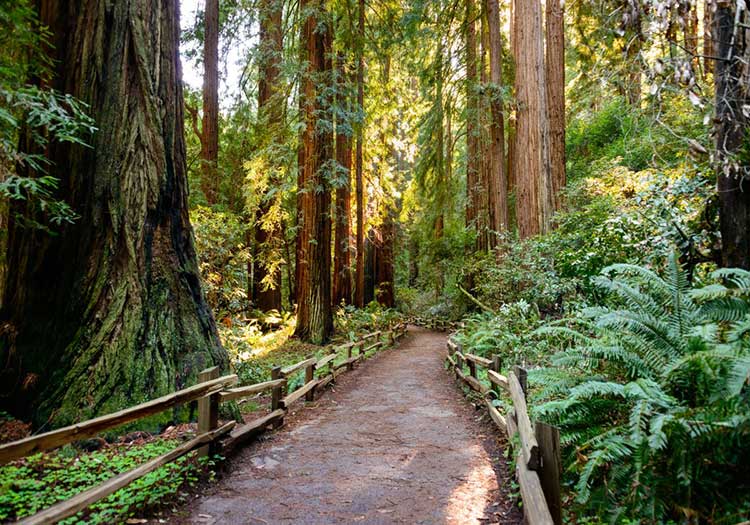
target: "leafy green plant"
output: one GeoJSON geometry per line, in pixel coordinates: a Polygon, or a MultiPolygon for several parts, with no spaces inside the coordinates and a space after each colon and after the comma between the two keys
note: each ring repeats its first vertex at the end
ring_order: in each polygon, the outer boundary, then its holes
{"type": "Polygon", "coordinates": [[[561,376],[568,376],[557,389],[557,398],[542,405],[536,415],[562,427],[566,444],[573,445],[568,468],[576,477],[577,502],[614,519],[628,517],[655,523],[668,519],[715,519],[749,505],[750,485],[741,471],[750,457],[750,390],[747,386],[750,375],[750,273],[738,270],[721,270],[712,277],[726,281],[693,290],[675,255],[671,256],[664,276],[637,265],[614,265],[606,268],[597,283],[610,295],[607,306],[586,309],[577,321],[579,330],[564,326],[546,326],[536,333],[570,337],[574,344],[551,358],[557,370],[534,376],[537,381],[559,381],[561,376]]]}
{"type": "MultiPolygon", "coordinates": [[[[38,454],[0,468],[0,521],[19,519],[36,513],[58,502],[62,501],[171,450],[179,444],[179,440],[169,439],[158,439],[142,444],[119,444],[109,446],[99,451],[79,454],[70,447],[51,454],[38,454]]],[[[127,518],[141,514],[144,510],[182,499],[182,492],[185,487],[194,485],[206,475],[211,479],[213,475],[204,469],[215,464],[216,458],[196,458],[192,454],[182,457],[148,474],[93,505],[88,509],[60,523],[70,524],[105,524],[124,522],[127,518]]]]}

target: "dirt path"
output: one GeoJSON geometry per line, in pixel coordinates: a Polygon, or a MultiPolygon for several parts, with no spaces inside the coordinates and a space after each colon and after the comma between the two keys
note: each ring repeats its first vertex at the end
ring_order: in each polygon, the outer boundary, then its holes
{"type": "Polygon", "coordinates": [[[263,441],[249,447],[233,460],[231,469],[208,493],[199,497],[174,523],[229,524],[448,524],[521,523],[521,514],[507,498],[508,472],[499,450],[498,433],[491,428],[463,397],[442,367],[446,336],[413,327],[397,349],[388,350],[360,366],[359,370],[344,375],[332,392],[325,393],[311,408],[303,408],[289,418],[290,424],[263,441]]]}

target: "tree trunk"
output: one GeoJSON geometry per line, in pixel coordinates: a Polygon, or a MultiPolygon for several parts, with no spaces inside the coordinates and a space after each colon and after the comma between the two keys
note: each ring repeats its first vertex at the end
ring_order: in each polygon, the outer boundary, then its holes
{"type": "MultiPolygon", "coordinates": [[[[262,137],[262,145],[266,147],[273,144],[280,138],[283,125],[284,91],[281,86],[280,64],[283,47],[282,4],[275,0],[261,0],[259,5],[260,31],[259,54],[258,135],[262,137]]],[[[253,303],[256,308],[265,312],[273,310],[281,311],[282,306],[281,283],[281,268],[277,262],[282,259],[282,252],[285,242],[279,221],[273,217],[273,208],[280,206],[281,196],[275,191],[270,191],[268,195],[263,196],[255,219],[255,247],[256,261],[253,274],[253,303]]],[[[269,189],[275,190],[279,183],[278,177],[270,174],[269,189]]],[[[275,159],[269,158],[267,163],[275,175],[275,159]]]]}
{"type": "MultiPolygon", "coordinates": [[[[336,147],[336,156],[338,168],[345,172],[345,183],[336,188],[335,218],[336,216],[334,259],[334,289],[333,296],[335,305],[351,303],[352,284],[351,279],[350,235],[351,191],[352,144],[350,126],[344,122],[337,122],[336,147]]],[[[338,58],[337,80],[339,84],[338,93],[343,94],[340,98],[339,105],[348,107],[352,104],[347,94],[344,61],[344,57],[340,54],[338,58]]]]}
{"type": "Polygon", "coordinates": [[[548,106],[549,134],[549,153],[550,171],[555,209],[559,209],[561,202],[561,192],[565,186],[566,182],[565,149],[565,83],[564,14],[562,0],[546,0],[546,90],[548,106]]]}
{"type": "Polygon", "coordinates": [[[333,331],[333,322],[331,300],[331,195],[328,173],[333,155],[333,144],[330,126],[318,126],[320,118],[330,119],[330,102],[327,98],[332,67],[331,51],[332,35],[322,0],[314,0],[314,9],[311,1],[307,0],[300,5],[302,12],[307,14],[302,29],[301,41],[304,46],[304,61],[309,67],[303,74],[301,95],[303,99],[305,128],[303,134],[300,171],[302,175],[302,184],[298,188],[301,206],[300,212],[301,256],[299,260],[301,280],[298,285],[298,305],[295,335],[305,341],[315,344],[325,344],[333,331]]]}
{"type": "MultiPolygon", "coordinates": [[[[363,158],[364,122],[360,122],[357,129],[356,154],[356,207],[357,211],[356,262],[356,270],[355,303],[357,307],[362,308],[365,304],[365,266],[364,203],[363,158]]],[[[365,0],[359,0],[358,7],[358,38],[357,51],[358,55],[357,78],[357,103],[360,111],[364,112],[364,56],[365,34],[365,0]]]]}
{"type": "MultiPolygon", "coordinates": [[[[199,371],[214,364],[226,369],[229,361],[218,340],[215,324],[202,293],[190,222],[188,217],[182,88],[178,46],[180,34],[176,0],[92,0],[85,2],[46,0],[40,2],[40,21],[51,30],[49,54],[55,69],[48,86],[86,102],[98,128],[88,148],[67,144],[53,144],[47,149],[51,175],[60,179],[60,196],[81,216],[74,224],[62,226],[56,237],[11,221],[9,235],[9,259],[14,271],[9,274],[0,319],[0,357],[7,365],[2,374],[3,400],[19,417],[31,416],[38,424],[50,419],[55,426],[123,408],[195,383],[199,371]]],[[[26,211],[21,204],[13,212],[23,215],[26,211]]]]}
{"type": "Polygon", "coordinates": [[[715,0],[704,0],[703,27],[703,53],[704,57],[703,62],[704,72],[704,76],[710,73],[713,73],[714,65],[713,54],[714,56],[713,22],[714,16],[713,11],[713,7],[715,4],[715,0]]]}
{"type": "MultiPolygon", "coordinates": [[[[465,27],[464,27],[466,51],[466,125],[467,133],[466,188],[467,192],[466,215],[466,226],[477,231],[477,222],[478,202],[480,195],[481,187],[478,183],[480,171],[479,166],[479,125],[478,120],[479,112],[477,87],[478,81],[477,58],[476,17],[475,0],[466,0],[465,27]]],[[[477,237],[476,248],[479,248],[479,238],[477,237]]]]}
{"type": "Polygon", "coordinates": [[[549,176],[547,156],[548,152],[548,139],[545,127],[547,115],[544,70],[544,50],[543,45],[541,8],[539,0],[515,0],[514,18],[516,62],[515,86],[517,102],[517,144],[524,146],[515,150],[517,181],[517,218],[520,238],[527,238],[547,231],[551,214],[551,183],[549,176]]]}
{"type": "Polygon", "coordinates": [[[720,228],[722,239],[722,256],[724,266],[750,269],[750,186],[745,175],[750,170],[746,147],[750,138],[750,122],[744,109],[750,102],[748,70],[746,65],[750,59],[750,23],[747,8],[739,12],[737,2],[719,1],[714,17],[714,32],[718,59],[715,66],[716,114],[716,151],[718,192],[720,207],[720,228]]]}
{"type": "Polygon", "coordinates": [[[379,304],[390,309],[395,306],[394,280],[394,246],[396,230],[395,215],[395,209],[389,206],[382,224],[379,228],[379,242],[376,246],[375,285],[376,291],[376,298],[379,304]]]}
{"type": "Polygon", "coordinates": [[[502,93],[502,48],[498,0],[485,0],[489,45],[490,87],[489,91],[491,112],[490,135],[490,164],[491,168],[488,191],[491,197],[493,222],[491,226],[493,233],[491,239],[491,248],[497,245],[497,236],[495,232],[500,233],[506,231],[508,227],[507,177],[505,167],[504,124],[502,93]]]}
{"type": "Polygon", "coordinates": [[[201,136],[201,151],[202,167],[201,188],[209,205],[216,204],[218,196],[218,171],[217,167],[218,153],[218,121],[219,115],[218,92],[219,77],[218,70],[219,16],[219,0],[206,0],[205,15],[204,66],[203,101],[203,118],[201,136]]]}

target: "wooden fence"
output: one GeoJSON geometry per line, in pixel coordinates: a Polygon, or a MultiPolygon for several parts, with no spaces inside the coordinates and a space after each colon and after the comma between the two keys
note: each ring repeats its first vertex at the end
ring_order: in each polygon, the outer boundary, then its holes
{"type": "Polygon", "coordinates": [[[522,367],[514,366],[507,377],[500,374],[501,362],[497,354],[490,359],[464,352],[460,344],[448,339],[448,353],[446,360],[457,379],[461,380],[481,397],[493,422],[508,435],[510,442],[517,434],[519,445],[516,464],[516,476],[520,487],[526,521],[531,525],[557,525],[562,524],[560,486],[561,465],[559,433],[555,427],[539,422],[533,425],[529,416],[526,398],[527,386],[527,373],[522,367]],[[502,395],[510,396],[513,408],[506,415],[501,414],[491,401],[502,395]],[[480,382],[477,371],[478,367],[485,369],[491,387],[480,382]]]}
{"type": "Polygon", "coordinates": [[[463,327],[463,323],[459,322],[451,321],[435,317],[428,317],[414,316],[406,319],[407,323],[443,332],[456,330],[463,327]]]}
{"type": "Polygon", "coordinates": [[[156,469],[196,449],[200,455],[218,452],[227,453],[267,430],[281,426],[288,407],[300,399],[313,400],[316,390],[320,390],[346,370],[352,370],[354,365],[381,347],[392,345],[406,333],[406,323],[399,323],[387,331],[370,333],[357,341],[336,347],[334,351],[320,358],[307,359],[287,367],[274,367],[271,372],[272,380],[256,384],[237,386],[238,378],[233,374],[220,377],[217,366],[203,371],[199,374],[199,383],[168,395],[110,414],[0,446],[0,465],[39,452],[52,450],[67,444],[93,437],[104,431],[163,411],[178,405],[194,401],[198,402],[198,434],[174,449],[131,470],[118,475],[38,513],[19,521],[19,525],[51,524],[74,515],[156,469]],[[271,409],[269,413],[246,424],[238,425],[233,421],[219,425],[219,405],[224,402],[233,401],[271,391],[271,409]],[[289,377],[304,371],[304,384],[292,392],[287,389],[289,377]],[[347,357],[341,362],[334,363],[343,351],[347,357]]]}

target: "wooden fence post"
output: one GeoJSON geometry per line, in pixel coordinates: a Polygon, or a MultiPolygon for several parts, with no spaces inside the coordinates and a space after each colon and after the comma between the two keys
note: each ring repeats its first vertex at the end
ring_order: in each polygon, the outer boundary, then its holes
{"type": "Polygon", "coordinates": [[[557,428],[541,422],[536,422],[535,427],[536,438],[539,445],[542,459],[542,467],[538,472],[541,484],[549,510],[555,525],[562,525],[561,495],[560,480],[562,466],[559,433],[557,428]]]}
{"type": "MultiPolygon", "coordinates": [[[[353,348],[354,347],[350,346],[347,349],[347,358],[351,360],[353,353],[353,348]]],[[[347,370],[351,371],[354,367],[353,363],[350,362],[347,366],[347,370]]]]}
{"type": "MultiPolygon", "coordinates": [[[[274,411],[280,408],[283,391],[281,386],[272,388],[271,410],[274,411]]],[[[281,379],[281,366],[274,366],[271,371],[271,380],[281,379]]],[[[283,418],[280,418],[278,422],[272,427],[277,428],[283,425],[283,418]]]]}
{"type": "MultiPolygon", "coordinates": [[[[314,380],[315,364],[316,363],[312,363],[305,368],[305,382],[306,384],[314,380]]],[[[308,403],[314,400],[315,388],[313,388],[305,394],[305,399],[308,403]]]]}
{"type": "MultiPolygon", "coordinates": [[[[218,392],[208,396],[204,396],[198,400],[198,434],[209,432],[218,428],[219,404],[219,400],[220,396],[218,392]]],[[[200,372],[198,376],[199,384],[219,377],[219,367],[211,367],[200,372]]],[[[212,453],[214,447],[212,443],[201,447],[197,451],[197,457],[203,457],[207,456],[212,453]]]]}
{"type": "MultiPolygon", "coordinates": [[[[499,354],[493,354],[492,359],[492,363],[490,369],[499,374],[501,367],[501,360],[499,354]]],[[[500,386],[492,382],[492,389],[495,393],[498,398],[501,392],[500,386]]]]}
{"type": "Polygon", "coordinates": [[[471,360],[467,360],[467,364],[469,369],[470,376],[476,379],[477,377],[476,364],[475,362],[471,360]]]}
{"type": "Polygon", "coordinates": [[[523,368],[519,366],[515,365],[513,368],[513,372],[518,379],[525,397],[527,396],[527,371],[523,368]]]}

